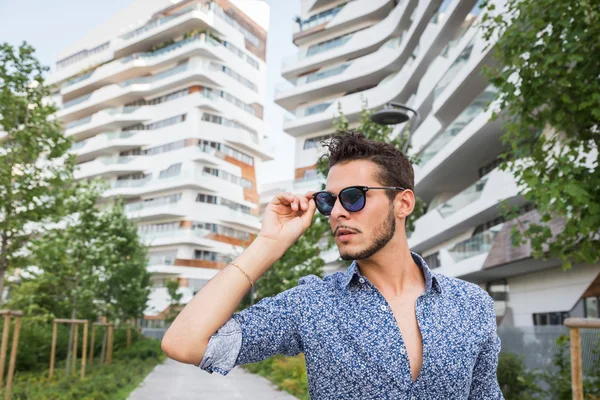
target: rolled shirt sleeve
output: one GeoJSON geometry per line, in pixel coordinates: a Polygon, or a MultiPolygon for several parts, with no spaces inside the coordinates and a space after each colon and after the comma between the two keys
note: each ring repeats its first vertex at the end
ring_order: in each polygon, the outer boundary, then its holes
{"type": "Polygon", "coordinates": [[[226,376],[236,365],[258,362],[276,354],[290,355],[296,355],[302,351],[302,342],[299,334],[297,316],[301,301],[302,288],[298,286],[281,293],[274,297],[265,298],[256,304],[234,315],[210,338],[203,358],[198,366],[202,369],[211,373],[216,372],[226,376]]]}

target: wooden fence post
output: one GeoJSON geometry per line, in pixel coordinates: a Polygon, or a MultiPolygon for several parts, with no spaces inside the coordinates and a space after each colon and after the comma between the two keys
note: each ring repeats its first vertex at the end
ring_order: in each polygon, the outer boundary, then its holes
{"type": "Polygon", "coordinates": [[[81,370],[81,376],[82,380],[85,376],[86,358],[87,351],[88,329],[88,322],[87,320],[84,324],[83,333],[82,355],[81,370]]]}
{"type": "Polygon", "coordinates": [[[77,358],[78,342],[78,325],[74,323],[74,333],[72,355],[72,361],[71,366],[72,368],[71,373],[74,377],[76,374],[76,362],[77,358]]]}
{"type": "Polygon", "coordinates": [[[107,349],[106,360],[106,364],[110,364],[112,361],[113,346],[114,336],[114,325],[110,324],[109,323],[108,330],[108,338],[107,349]]]}
{"type": "Polygon", "coordinates": [[[88,364],[92,364],[93,360],[94,353],[95,337],[95,333],[96,327],[93,323],[92,325],[91,334],[91,340],[89,352],[89,357],[88,364]]]}
{"type": "Polygon", "coordinates": [[[57,323],[55,320],[53,323],[52,343],[51,352],[50,363],[50,367],[49,378],[52,378],[54,372],[55,360],[56,349],[57,335],[57,323]]]}
{"type": "MultiPolygon", "coordinates": [[[[2,341],[0,351],[0,388],[3,384],[3,380],[5,367],[6,356],[9,336],[10,323],[11,317],[10,312],[4,313],[4,324],[2,337],[2,341]]],[[[8,310],[0,310],[5,312],[8,310]]]]}
{"type": "Polygon", "coordinates": [[[583,328],[600,329],[600,319],[584,318],[568,318],[564,321],[564,325],[568,327],[570,331],[571,370],[572,382],[572,396],[573,400],[583,400],[582,366],[581,345],[581,340],[580,329],[583,328]]]}
{"type": "Polygon", "coordinates": [[[13,315],[16,315],[16,320],[15,327],[13,331],[13,338],[11,352],[9,368],[7,380],[7,385],[5,391],[5,400],[9,400],[10,399],[15,367],[17,354],[21,323],[22,312],[13,312],[13,315]]]}

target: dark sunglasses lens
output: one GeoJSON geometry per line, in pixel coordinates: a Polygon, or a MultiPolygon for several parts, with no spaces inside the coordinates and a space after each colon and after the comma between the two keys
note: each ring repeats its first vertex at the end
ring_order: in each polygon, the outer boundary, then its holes
{"type": "Polygon", "coordinates": [[[330,215],[335,203],[335,197],[328,193],[318,193],[315,197],[316,206],[320,213],[324,215],[330,215]]]}
{"type": "Polygon", "coordinates": [[[347,211],[354,212],[361,211],[365,204],[365,195],[363,190],[356,188],[348,188],[341,191],[339,197],[341,202],[343,206],[347,211]]]}

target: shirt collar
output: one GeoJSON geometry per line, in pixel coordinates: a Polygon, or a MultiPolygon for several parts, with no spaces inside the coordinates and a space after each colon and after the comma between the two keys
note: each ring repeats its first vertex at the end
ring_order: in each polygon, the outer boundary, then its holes
{"type": "MultiPolygon", "coordinates": [[[[432,272],[423,258],[419,255],[417,253],[411,252],[411,255],[414,261],[419,267],[423,273],[424,277],[425,277],[426,291],[427,292],[433,289],[438,294],[442,293],[442,288],[436,274],[432,272]]],[[[360,273],[357,262],[353,261],[351,265],[348,268],[343,274],[341,283],[343,289],[347,288],[351,281],[354,276],[362,276],[360,273]]]]}

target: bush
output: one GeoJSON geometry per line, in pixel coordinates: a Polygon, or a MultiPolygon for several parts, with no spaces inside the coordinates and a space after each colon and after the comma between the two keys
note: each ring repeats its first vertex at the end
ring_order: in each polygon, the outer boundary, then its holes
{"type": "MultiPolygon", "coordinates": [[[[21,319],[21,325],[16,365],[16,371],[37,371],[49,368],[52,339],[52,320],[35,317],[21,319]]],[[[57,324],[56,363],[66,360],[67,355],[70,326],[65,324],[57,324]]],[[[121,349],[126,349],[127,336],[126,329],[119,328],[115,330],[113,349],[115,354],[121,349]]],[[[105,328],[97,327],[94,340],[94,361],[99,360],[105,328]]],[[[80,326],[78,336],[78,358],[83,350],[83,326],[80,326]]],[[[143,337],[136,329],[131,329],[132,346],[143,337]]],[[[87,357],[89,354],[89,346],[91,346],[91,321],[88,332],[87,357]]],[[[11,354],[12,338],[8,344],[7,354],[11,354]]],[[[0,333],[3,329],[4,321],[0,319],[0,333]]],[[[11,339],[14,326],[14,320],[11,324],[11,339]]]]}
{"type": "Polygon", "coordinates": [[[143,339],[132,343],[130,348],[123,347],[122,349],[115,351],[114,356],[115,359],[124,360],[138,359],[142,360],[153,359],[157,359],[163,357],[164,355],[161,348],[161,341],[154,339],[143,339]]]}
{"type": "Polygon", "coordinates": [[[534,373],[527,371],[523,362],[522,358],[518,355],[511,353],[501,353],[499,359],[497,371],[498,381],[503,394],[506,400],[529,400],[538,399],[542,392],[540,388],[536,385],[536,376],[534,373]]]}
{"type": "Polygon", "coordinates": [[[130,347],[132,348],[115,351],[113,362],[109,365],[101,364],[87,365],[86,370],[86,378],[80,381],[78,368],[76,376],[64,376],[64,361],[59,362],[53,380],[48,380],[48,370],[16,373],[12,394],[12,399],[61,400],[101,400],[126,399],[130,392],[134,390],[145,377],[156,365],[164,360],[164,356],[160,350],[160,341],[153,339],[141,339],[130,347]],[[140,351],[138,358],[135,351],[140,351]]]}
{"type": "Polygon", "coordinates": [[[268,379],[279,388],[293,395],[302,400],[310,400],[308,393],[308,385],[304,355],[302,354],[293,357],[275,356],[257,363],[249,364],[243,366],[250,372],[258,374],[268,379]]]}

